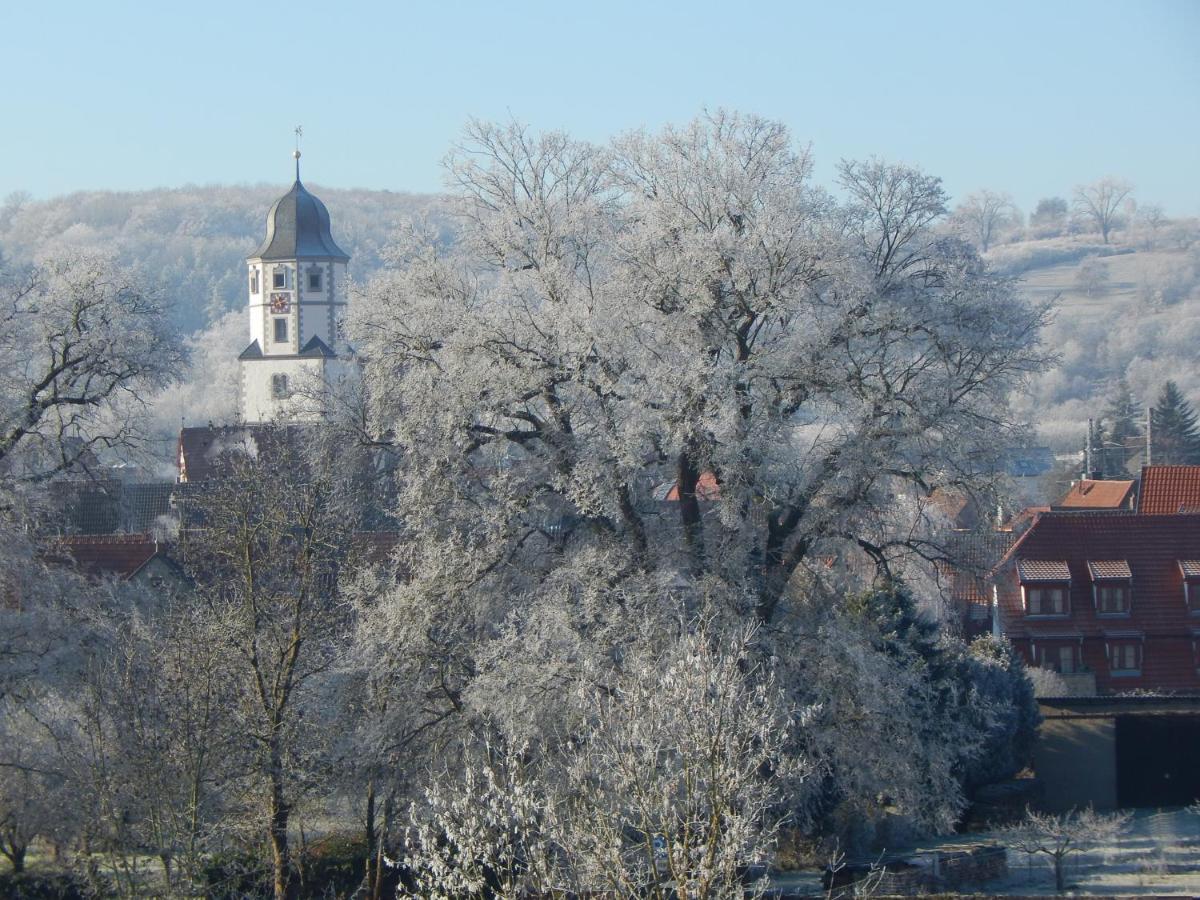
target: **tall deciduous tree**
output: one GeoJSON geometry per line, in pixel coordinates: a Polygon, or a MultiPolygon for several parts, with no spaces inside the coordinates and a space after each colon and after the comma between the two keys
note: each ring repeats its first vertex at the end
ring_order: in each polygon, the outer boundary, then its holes
{"type": "Polygon", "coordinates": [[[1200,465],[1200,431],[1196,414],[1174,381],[1167,381],[1164,386],[1151,413],[1152,462],[1159,465],[1200,465]]]}
{"type": "Polygon", "coordinates": [[[969,195],[954,211],[953,217],[965,236],[975,244],[985,254],[1000,233],[1018,223],[1019,215],[1011,195],[984,189],[969,195]]]}
{"type": "Polygon", "coordinates": [[[1109,176],[1090,184],[1077,186],[1073,195],[1075,212],[1082,218],[1091,222],[1101,233],[1105,244],[1109,243],[1110,233],[1118,222],[1122,203],[1133,192],[1133,185],[1121,179],[1109,176]]]}
{"type": "MultiPolygon", "coordinates": [[[[1045,314],[987,268],[972,248],[933,229],[946,207],[940,180],[916,169],[875,160],[841,165],[845,204],[810,184],[811,159],[776,122],[719,112],[656,135],[635,132],[603,148],[558,135],[476,123],[451,161],[462,237],[453,247],[418,239],[397,248],[398,269],[372,282],[353,306],[353,339],[366,355],[366,433],[404,456],[395,512],[406,537],[399,560],[407,578],[365,604],[362,632],[384,671],[407,672],[430,717],[500,718],[514,735],[558,734],[572,707],[565,699],[594,672],[621,670],[629,646],[670,632],[672,622],[704,610],[777,627],[791,616],[798,575],[842,559],[851,580],[889,572],[912,555],[942,552],[915,524],[913,497],[947,484],[983,486],[997,467],[997,453],[1017,430],[1006,403],[1012,389],[1043,363],[1037,335],[1045,314]]],[[[944,823],[942,797],[926,820],[944,823]]]]}
{"type": "Polygon", "coordinates": [[[231,457],[226,476],[209,482],[189,505],[180,543],[197,602],[202,604],[210,624],[207,635],[210,651],[222,654],[230,669],[245,735],[253,747],[253,771],[264,816],[263,827],[271,847],[275,898],[293,897],[296,887],[289,836],[292,809],[311,784],[320,750],[321,723],[333,714],[316,689],[335,662],[343,621],[333,589],[355,525],[354,508],[347,486],[338,479],[345,471],[336,460],[316,459],[300,451],[308,439],[302,429],[281,428],[257,438],[258,454],[231,457]]]}

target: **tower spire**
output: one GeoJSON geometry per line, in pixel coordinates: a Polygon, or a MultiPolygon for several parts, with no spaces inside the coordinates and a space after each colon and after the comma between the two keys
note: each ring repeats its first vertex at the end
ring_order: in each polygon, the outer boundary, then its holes
{"type": "Polygon", "coordinates": [[[300,145],[302,134],[302,126],[298,125],[294,128],[295,140],[295,148],[293,153],[293,157],[295,161],[296,175],[296,181],[300,182],[300,165],[299,161],[301,156],[300,145]]]}

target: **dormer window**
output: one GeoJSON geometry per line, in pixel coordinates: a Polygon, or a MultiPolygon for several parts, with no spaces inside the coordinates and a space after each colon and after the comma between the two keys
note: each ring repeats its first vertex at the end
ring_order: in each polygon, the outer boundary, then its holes
{"type": "Polygon", "coordinates": [[[1179,566],[1183,580],[1183,586],[1184,600],[1190,613],[1194,615],[1200,615],[1200,560],[1180,560],[1179,566]]]}
{"type": "Polygon", "coordinates": [[[322,283],[322,273],[318,270],[310,270],[308,273],[308,289],[311,291],[320,291],[322,283]]]}
{"type": "Polygon", "coordinates": [[[1131,608],[1131,592],[1132,574],[1127,562],[1123,560],[1109,560],[1107,561],[1088,561],[1088,568],[1093,584],[1093,597],[1095,610],[1099,616],[1128,616],[1131,608]]]}
{"type": "Polygon", "coordinates": [[[1030,616],[1063,617],[1070,615],[1070,571],[1065,561],[1020,560],[1017,565],[1026,615],[1030,616]]]}

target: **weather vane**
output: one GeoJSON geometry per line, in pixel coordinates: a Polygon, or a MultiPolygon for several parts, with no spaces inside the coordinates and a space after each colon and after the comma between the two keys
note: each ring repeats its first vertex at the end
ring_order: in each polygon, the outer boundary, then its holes
{"type": "Polygon", "coordinates": [[[303,134],[302,125],[297,125],[294,130],[295,138],[295,149],[293,153],[293,157],[296,165],[296,180],[300,181],[299,166],[299,160],[301,155],[300,146],[300,142],[303,134]]]}

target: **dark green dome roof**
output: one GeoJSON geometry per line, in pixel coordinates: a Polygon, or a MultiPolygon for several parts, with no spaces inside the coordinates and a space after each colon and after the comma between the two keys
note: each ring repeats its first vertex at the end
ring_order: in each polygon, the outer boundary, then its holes
{"type": "Polygon", "coordinates": [[[265,240],[250,258],[268,260],[307,258],[331,259],[346,262],[350,258],[333,240],[329,213],[323,202],[306,190],[297,177],[290,191],[274,203],[267,216],[267,230],[265,240]]]}

